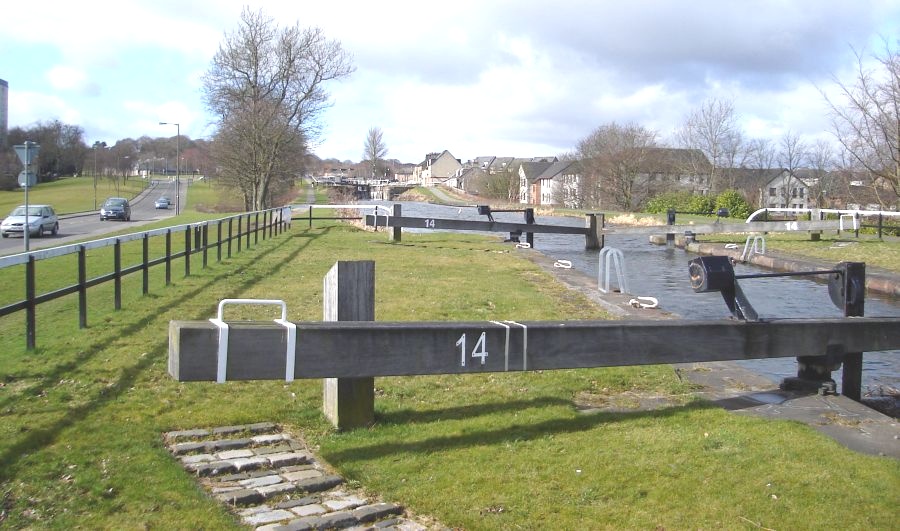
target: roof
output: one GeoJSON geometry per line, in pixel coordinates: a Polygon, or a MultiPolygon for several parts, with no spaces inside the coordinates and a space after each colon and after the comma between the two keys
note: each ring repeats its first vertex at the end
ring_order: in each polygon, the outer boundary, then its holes
{"type": "Polygon", "coordinates": [[[697,149],[669,148],[657,147],[640,148],[642,157],[640,172],[645,173],[679,174],[696,169],[705,172],[711,170],[711,165],[703,152],[697,149]]]}
{"type": "Polygon", "coordinates": [[[556,162],[523,162],[521,167],[525,174],[526,179],[530,182],[544,179],[549,180],[563,174],[566,170],[575,163],[571,161],[558,161],[556,162]]]}

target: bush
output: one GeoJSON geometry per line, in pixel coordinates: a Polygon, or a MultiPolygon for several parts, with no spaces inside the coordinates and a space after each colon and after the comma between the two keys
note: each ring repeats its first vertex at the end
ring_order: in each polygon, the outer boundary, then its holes
{"type": "Polygon", "coordinates": [[[712,214],[716,211],[716,200],[712,197],[704,195],[695,195],[691,198],[688,209],[692,213],[712,214]]]}
{"type": "Polygon", "coordinates": [[[734,218],[745,218],[749,216],[751,212],[751,207],[741,193],[735,190],[726,190],[717,196],[715,203],[716,209],[725,208],[729,210],[729,217],[734,218]]]}
{"type": "Polygon", "coordinates": [[[693,197],[691,193],[687,192],[670,192],[656,196],[648,201],[646,209],[647,212],[656,214],[665,213],[670,209],[674,209],[677,211],[690,211],[690,204],[693,197]]]}

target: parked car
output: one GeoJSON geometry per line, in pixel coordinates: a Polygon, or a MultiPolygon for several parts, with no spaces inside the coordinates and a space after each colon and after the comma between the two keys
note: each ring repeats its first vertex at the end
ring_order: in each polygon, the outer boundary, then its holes
{"type": "Polygon", "coordinates": [[[100,220],[104,221],[108,219],[119,219],[125,221],[130,221],[131,217],[131,206],[126,198],[111,197],[106,200],[101,207],[100,212],[100,220]]]}
{"type": "Polygon", "coordinates": [[[171,203],[168,197],[159,197],[155,202],[155,208],[158,209],[168,209],[171,203]]]}
{"type": "Polygon", "coordinates": [[[48,232],[55,236],[58,232],[59,228],[58,217],[54,210],[50,205],[28,205],[26,217],[26,207],[23,205],[17,207],[4,219],[0,225],[0,232],[3,238],[7,238],[10,234],[19,234],[24,235],[24,228],[27,224],[29,235],[40,237],[48,232]]]}

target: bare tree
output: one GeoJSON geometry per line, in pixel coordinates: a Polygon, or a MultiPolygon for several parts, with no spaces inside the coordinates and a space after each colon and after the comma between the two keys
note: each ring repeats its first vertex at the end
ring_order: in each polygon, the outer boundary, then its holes
{"type": "Polygon", "coordinates": [[[705,165],[705,161],[696,160],[695,167],[690,169],[696,174],[701,175],[707,171],[707,185],[712,193],[717,193],[733,185],[727,178],[726,169],[741,166],[745,152],[742,136],[732,102],[713,98],[706,101],[686,117],[684,124],[676,134],[679,143],[683,148],[700,150],[711,165],[705,165]]]}
{"type": "Polygon", "coordinates": [[[363,158],[370,166],[372,171],[371,178],[375,179],[382,172],[378,171],[383,167],[383,158],[387,155],[388,151],[387,147],[383,139],[383,131],[377,127],[371,127],[368,131],[364,145],[363,158]]]}
{"type": "Polygon", "coordinates": [[[807,152],[807,166],[811,169],[812,179],[807,183],[810,187],[810,194],[816,205],[821,208],[829,207],[831,198],[837,191],[838,184],[834,176],[835,162],[834,148],[832,144],[823,140],[818,140],[807,152]]]}
{"type": "Polygon", "coordinates": [[[302,167],[303,156],[309,143],[317,139],[321,131],[318,118],[329,103],[325,83],[347,77],[353,70],[350,57],[337,41],[328,40],[319,28],[300,28],[298,24],[282,28],[261,12],[244,8],[238,28],[226,36],[203,79],[205,103],[218,120],[213,153],[223,181],[241,192],[246,210],[270,207],[279,187],[288,186],[302,167]]]}
{"type": "Polygon", "coordinates": [[[884,39],[884,50],[871,55],[877,67],[868,69],[864,56],[854,50],[856,58],[856,79],[850,84],[834,79],[840,90],[841,101],[833,101],[823,93],[832,113],[832,123],[836,137],[855,163],[869,174],[871,188],[882,207],[896,203],[900,194],[900,50],[897,43],[884,39]]]}
{"type": "Polygon", "coordinates": [[[794,176],[808,158],[808,149],[805,143],[794,133],[787,131],[779,141],[779,149],[776,156],[779,166],[787,170],[790,175],[794,176]]]}
{"type": "Polygon", "coordinates": [[[769,169],[775,167],[777,158],[775,147],[770,139],[754,139],[749,142],[747,147],[748,155],[747,166],[756,169],[769,169]]]}
{"type": "Polygon", "coordinates": [[[647,177],[646,166],[648,149],[656,147],[656,132],[635,124],[620,125],[613,122],[598,128],[578,143],[577,150],[582,166],[583,177],[580,184],[581,189],[574,194],[582,206],[601,207],[603,200],[611,201],[613,206],[629,211],[641,206],[647,198],[647,177]]]}

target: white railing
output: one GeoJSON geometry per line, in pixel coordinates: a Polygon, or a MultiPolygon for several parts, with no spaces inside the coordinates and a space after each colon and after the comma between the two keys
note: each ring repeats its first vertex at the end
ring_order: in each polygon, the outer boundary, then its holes
{"type": "Polygon", "coordinates": [[[893,216],[900,216],[900,212],[892,211],[880,211],[849,209],[835,209],[813,208],[777,208],[771,207],[769,208],[761,208],[751,214],[746,221],[748,223],[752,222],[759,214],[766,212],[803,213],[809,213],[836,214],[840,216],[851,215],[855,217],[884,216],[890,217],[893,216]]]}

